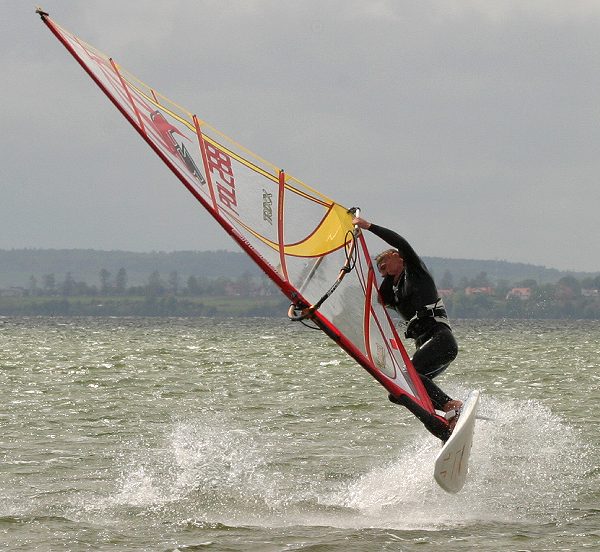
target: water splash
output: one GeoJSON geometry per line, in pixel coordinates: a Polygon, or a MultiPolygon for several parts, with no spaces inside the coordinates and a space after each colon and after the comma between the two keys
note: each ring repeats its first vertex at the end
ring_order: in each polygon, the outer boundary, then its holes
{"type": "Polygon", "coordinates": [[[432,479],[433,461],[440,447],[436,444],[413,442],[394,460],[363,475],[350,484],[339,496],[343,503],[372,520],[377,519],[381,527],[420,528],[461,525],[469,523],[494,521],[513,522],[536,520],[541,523],[564,519],[566,506],[580,493],[581,480],[588,469],[586,448],[578,438],[577,433],[547,408],[535,402],[500,401],[483,396],[481,413],[485,416],[493,417],[493,421],[478,421],[467,483],[462,492],[456,495],[447,494],[436,486],[432,479]]]}
{"type": "MultiPolygon", "coordinates": [[[[440,443],[420,434],[403,446],[399,454],[380,464],[374,457],[372,469],[357,475],[351,462],[346,464],[343,481],[332,481],[323,469],[308,472],[300,470],[291,461],[282,461],[281,450],[289,445],[277,435],[260,429],[236,429],[232,423],[213,413],[194,420],[176,422],[164,448],[147,450],[145,458],[137,457],[123,477],[120,491],[114,498],[115,504],[152,508],[173,506],[204,521],[271,526],[278,525],[324,525],[355,528],[376,527],[395,529],[429,529],[433,527],[454,527],[471,523],[536,521],[542,523],[560,519],[568,502],[578,494],[582,474],[587,470],[585,448],[578,439],[577,433],[547,408],[535,402],[501,402],[484,395],[480,412],[494,421],[478,421],[468,481],[462,492],[456,495],[447,494],[436,485],[432,478],[433,463],[440,443]]],[[[316,467],[318,452],[307,450],[307,456],[313,455],[316,467]]]]}
{"type": "Polygon", "coordinates": [[[195,419],[175,422],[164,446],[160,448],[141,448],[132,452],[123,470],[119,492],[114,495],[111,501],[113,506],[134,506],[153,510],[170,507],[189,508],[201,519],[212,521],[222,521],[225,517],[229,523],[239,522],[239,518],[273,511],[271,504],[280,504],[284,498],[278,495],[278,480],[284,475],[275,473],[267,466],[265,451],[269,450],[272,445],[258,430],[236,429],[220,415],[211,413],[195,419]]]}

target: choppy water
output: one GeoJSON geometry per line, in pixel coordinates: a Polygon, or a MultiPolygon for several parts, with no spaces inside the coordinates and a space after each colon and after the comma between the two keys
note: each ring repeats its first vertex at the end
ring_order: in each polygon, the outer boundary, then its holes
{"type": "Polygon", "coordinates": [[[0,318],[0,396],[1,400],[0,543],[1,550],[100,550],[331,551],[600,550],[599,385],[600,328],[596,322],[464,322],[455,324],[462,351],[451,369],[437,380],[452,394],[463,397],[470,388],[482,389],[482,413],[496,420],[478,422],[469,481],[460,495],[446,495],[432,480],[432,463],[440,445],[405,410],[388,402],[384,390],[322,334],[283,320],[0,318]]]}

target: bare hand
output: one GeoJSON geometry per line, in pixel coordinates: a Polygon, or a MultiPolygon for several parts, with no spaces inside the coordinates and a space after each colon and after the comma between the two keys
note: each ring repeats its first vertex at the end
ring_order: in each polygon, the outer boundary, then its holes
{"type": "Polygon", "coordinates": [[[355,217],[352,222],[354,226],[355,225],[359,227],[359,228],[368,230],[370,228],[371,224],[371,223],[359,217],[355,217]]]}

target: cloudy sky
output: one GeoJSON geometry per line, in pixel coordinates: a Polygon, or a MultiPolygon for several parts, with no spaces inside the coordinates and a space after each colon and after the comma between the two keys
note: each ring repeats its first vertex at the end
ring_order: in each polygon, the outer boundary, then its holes
{"type": "MultiPolygon", "coordinates": [[[[111,56],[141,79],[256,152],[346,206],[360,205],[366,218],[401,232],[423,256],[507,260],[582,271],[600,271],[600,239],[597,231],[600,194],[600,2],[552,0],[387,0],[271,0],[89,1],[46,0],[43,6],[56,22],[111,56]]],[[[135,133],[35,15],[33,2],[3,0],[0,30],[1,91],[0,248],[85,248],[148,251],[238,249],[135,133]]]]}

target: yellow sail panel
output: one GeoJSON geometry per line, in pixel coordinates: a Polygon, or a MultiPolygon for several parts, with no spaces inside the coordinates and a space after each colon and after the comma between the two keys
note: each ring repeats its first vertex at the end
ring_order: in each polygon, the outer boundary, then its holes
{"type": "MultiPolygon", "coordinates": [[[[352,217],[345,207],[334,203],[323,220],[316,229],[303,240],[292,244],[284,244],[284,253],[286,256],[301,257],[319,257],[325,255],[344,247],[348,239],[347,234],[352,231],[352,217]]],[[[274,250],[279,252],[279,244],[276,242],[265,237],[240,221],[238,221],[247,231],[260,241],[274,250]]]]}
{"type": "Polygon", "coordinates": [[[352,216],[348,213],[347,208],[341,206],[337,204],[334,204],[322,222],[315,230],[315,231],[304,240],[295,244],[284,245],[284,251],[286,255],[305,257],[315,257],[325,255],[344,246],[347,240],[347,233],[352,231],[352,216]]]}

